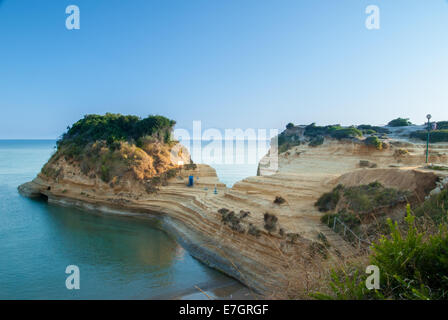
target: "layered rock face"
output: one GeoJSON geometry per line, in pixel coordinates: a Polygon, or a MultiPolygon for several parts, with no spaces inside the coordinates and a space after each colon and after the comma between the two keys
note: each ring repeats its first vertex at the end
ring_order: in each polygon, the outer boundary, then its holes
{"type": "MultiPolygon", "coordinates": [[[[267,297],[289,298],[310,289],[320,275],[320,271],[357,255],[358,251],[320,221],[321,214],[314,205],[317,199],[340,183],[347,185],[357,185],[378,181],[386,186],[410,191],[419,197],[424,196],[434,189],[440,176],[446,176],[446,172],[429,170],[422,167],[425,158],[423,144],[405,144],[401,142],[391,142],[389,148],[380,151],[355,142],[326,139],[322,145],[315,147],[299,145],[279,155],[277,173],[267,168],[267,159],[260,161],[259,176],[245,179],[230,189],[218,181],[215,170],[206,165],[182,169],[155,192],[148,193],[143,183],[130,178],[115,185],[87,175],[74,163],[69,163],[62,159],[54,165],[64,173],[55,178],[40,174],[33,181],[18,187],[21,193],[28,196],[44,196],[51,202],[66,203],[96,210],[121,212],[158,217],[162,228],[173,235],[191,254],[207,264],[239,280],[253,290],[267,297]],[[323,256],[316,248],[322,250],[319,239],[323,234],[329,243],[323,256]],[[193,187],[187,187],[188,178],[192,174],[196,179],[193,187]]],[[[447,163],[448,145],[440,144],[432,147],[432,162],[447,163]]]]}

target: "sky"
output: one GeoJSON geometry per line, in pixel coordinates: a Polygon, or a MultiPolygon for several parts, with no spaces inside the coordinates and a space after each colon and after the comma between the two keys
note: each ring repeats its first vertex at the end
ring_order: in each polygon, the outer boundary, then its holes
{"type": "Polygon", "coordinates": [[[191,128],[193,120],[201,120],[203,128],[283,128],[289,122],[300,124],[384,124],[395,117],[405,117],[416,123],[422,123],[429,112],[435,120],[448,120],[448,41],[448,0],[230,0],[39,0],[0,0],[0,139],[54,139],[61,135],[68,126],[87,114],[109,112],[140,115],[160,114],[177,121],[177,128],[191,128]],[[368,30],[365,26],[367,5],[377,5],[380,10],[380,30],[368,30]],[[80,30],[67,30],[65,23],[67,16],[65,10],[68,5],[77,5],[80,10],[80,30]]]}

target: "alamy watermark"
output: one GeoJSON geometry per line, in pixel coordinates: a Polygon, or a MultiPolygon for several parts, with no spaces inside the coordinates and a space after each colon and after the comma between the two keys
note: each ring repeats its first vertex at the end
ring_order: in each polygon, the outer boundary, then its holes
{"type": "Polygon", "coordinates": [[[270,172],[275,172],[278,168],[278,129],[257,129],[249,128],[244,130],[239,128],[222,130],[213,128],[202,130],[202,125],[201,121],[193,121],[193,127],[192,134],[187,129],[175,129],[173,135],[173,139],[182,143],[172,150],[172,160],[176,159],[183,145],[188,149],[193,160],[198,163],[217,164],[257,164],[262,158],[265,168],[270,172]]]}
{"type": "MultiPolygon", "coordinates": [[[[368,15],[365,21],[365,27],[369,30],[380,30],[380,8],[376,5],[370,5],[366,7],[365,13],[368,15]]],[[[70,16],[66,18],[65,25],[68,30],[80,30],[80,8],[76,5],[70,5],[66,7],[65,13],[70,16]]]]}
{"type": "Polygon", "coordinates": [[[65,12],[69,15],[66,19],[65,25],[68,30],[79,30],[80,28],[80,10],[78,6],[74,5],[69,5],[68,7],[67,5],[65,12]]]}
{"type": "Polygon", "coordinates": [[[369,30],[379,30],[380,28],[380,8],[376,5],[370,5],[366,8],[365,12],[368,16],[366,19],[365,23],[365,27],[369,30]]]}
{"type": "Polygon", "coordinates": [[[365,282],[367,289],[372,290],[372,289],[376,289],[376,290],[380,289],[380,271],[378,266],[374,265],[369,265],[366,269],[366,274],[370,274],[371,275],[367,277],[365,282]]]}
{"type": "Polygon", "coordinates": [[[80,288],[80,270],[78,266],[74,265],[70,265],[66,267],[65,273],[70,275],[66,278],[65,284],[67,289],[70,290],[79,290],[80,288]]]}

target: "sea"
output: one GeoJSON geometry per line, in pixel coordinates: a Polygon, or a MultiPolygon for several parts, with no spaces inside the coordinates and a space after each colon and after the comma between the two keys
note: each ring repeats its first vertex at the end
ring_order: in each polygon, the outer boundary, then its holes
{"type": "MultiPolygon", "coordinates": [[[[129,217],[95,213],[78,209],[50,204],[41,200],[34,200],[23,197],[17,191],[18,186],[33,179],[55,150],[55,140],[0,140],[0,299],[150,299],[182,297],[182,293],[193,293],[201,288],[229,285],[234,287],[243,286],[215,269],[210,268],[194,258],[172,238],[162,230],[158,229],[153,222],[129,217]],[[67,266],[76,266],[79,271],[79,289],[67,289],[67,278],[73,275],[72,270],[67,270],[67,266]]],[[[210,164],[217,170],[218,178],[230,187],[238,181],[250,176],[256,175],[257,166],[256,162],[233,164],[216,162],[210,164]]]]}

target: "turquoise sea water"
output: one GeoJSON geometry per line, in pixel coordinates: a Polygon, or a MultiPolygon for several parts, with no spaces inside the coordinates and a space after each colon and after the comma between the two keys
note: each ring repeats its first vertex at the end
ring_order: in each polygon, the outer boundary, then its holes
{"type": "MultiPolygon", "coordinates": [[[[193,259],[186,251],[165,233],[157,229],[148,221],[119,216],[96,214],[76,209],[50,205],[45,202],[27,199],[19,195],[17,186],[34,178],[54,150],[54,141],[0,141],[0,299],[147,299],[163,296],[169,296],[205,283],[232,283],[233,280],[193,259]],[[76,265],[80,268],[81,290],[68,290],[65,286],[66,277],[65,270],[68,265],[76,265]]],[[[231,166],[221,165],[216,167],[220,178],[229,185],[245,177],[256,174],[256,165],[231,166]]]]}

